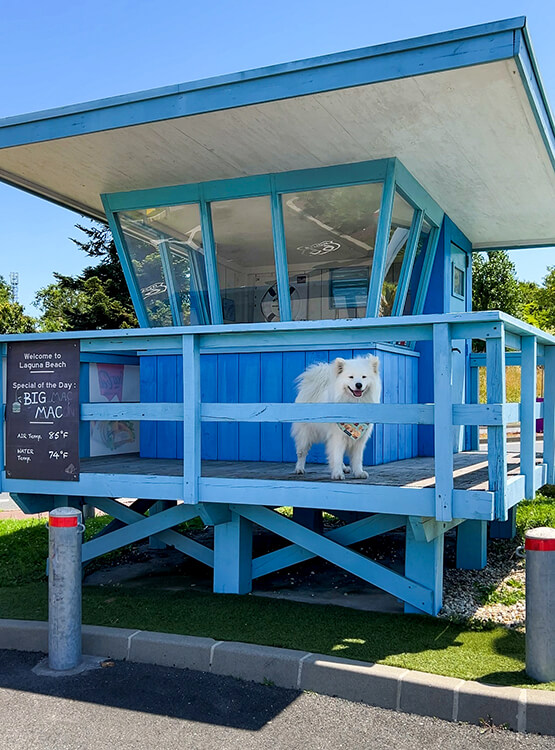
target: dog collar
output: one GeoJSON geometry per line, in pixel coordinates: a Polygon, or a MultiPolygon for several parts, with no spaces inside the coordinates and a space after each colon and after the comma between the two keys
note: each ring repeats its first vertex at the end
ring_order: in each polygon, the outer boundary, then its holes
{"type": "Polygon", "coordinates": [[[356,441],[365,434],[369,427],[369,423],[338,423],[339,428],[347,435],[351,438],[356,441]]]}

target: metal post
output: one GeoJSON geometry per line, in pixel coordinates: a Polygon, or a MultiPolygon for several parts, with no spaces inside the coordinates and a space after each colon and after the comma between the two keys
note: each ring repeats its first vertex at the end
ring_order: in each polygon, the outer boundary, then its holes
{"type": "Polygon", "coordinates": [[[549,682],[555,680],[555,619],[552,615],[555,611],[555,528],[541,527],[526,532],[525,546],[526,550],[526,671],[529,676],[541,682],[549,682]]]}
{"type": "Polygon", "coordinates": [[[70,670],[79,666],[82,661],[81,620],[81,598],[82,532],[84,528],[81,519],[81,512],[73,508],[61,507],[50,511],[49,518],[49,626],[48,632],[49,650],[48,668],[58,671],[70,670]]]}

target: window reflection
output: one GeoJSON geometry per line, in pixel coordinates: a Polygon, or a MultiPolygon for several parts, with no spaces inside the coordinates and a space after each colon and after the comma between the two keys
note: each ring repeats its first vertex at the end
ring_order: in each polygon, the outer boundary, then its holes
{"type": "Polygon", "coordinates": [[[386,253],[385,268],[385,274],[380,303],[379,316],[390,316],[392,312],[402,267],[407,247],[407,242],[414,213],[414,208],[395,191],[388,245],[386,253]]]}
{"type": "Polygon", "coordinates": [[[408,292],[403,312],[404,316],[413,314],[414,304],[422,272],[424,261],[428,247],[431,230],[430,224],[424,219],[419,238],[414,262],[409,284],[408,292]]]}
{"type": "Polygon", "coordinates": [[[213,202],[211,206],[217,265],[224,323],[252,323],[279,320],[279,307],[274,256],[270,196],[259,197],[213,202]]]}
{"type": "Polygon", "coordinates": [[[282,196],[283,215],[291,296],[292,316],[294,320],[310,320],[365,317],[370,274],[373,259],[376,231],[382,193],[382,183],[369,184],[286,194],[282,196]]]}
{"type": "Polygon", "coordinates": [[[127,248],[140,289],[151,326],[166,326],[210,323],[210,319],[200,223],[199,207],[195,204],[128,211],[120,213],[119,218],[127,248]]]}

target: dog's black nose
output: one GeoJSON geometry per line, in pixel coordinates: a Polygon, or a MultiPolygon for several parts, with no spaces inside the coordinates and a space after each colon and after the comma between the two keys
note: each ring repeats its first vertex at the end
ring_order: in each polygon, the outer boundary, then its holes
{"type": "Polygon", "coordinates": [[[356,389],[362,389],[362,383],[358,382],[354,385],[356,385],[356,389]]]}

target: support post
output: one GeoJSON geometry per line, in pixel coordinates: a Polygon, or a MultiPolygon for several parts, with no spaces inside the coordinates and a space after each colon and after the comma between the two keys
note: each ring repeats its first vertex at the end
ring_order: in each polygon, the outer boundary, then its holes
{"type": "Polygon", "coordinates": [[[453,420],[452,416],[453,410],[451,381],[452,370],[451,336],[448,324],[442,323],[433,325],[434,405],[434,448],[436,485],[435,490],[435,518],[439,521],[452,521],[453,469],[453,420]]]}
{"type": "MultiPolygon", "coordinates": [[[[477,404],[479,403],[479,374],[480,368],[476,367],[470,366],[470,376],[469,391],[470,403],[477,404]]],[[[475,451],[479,451],[479,437],[480,425],[472,425],[468,428],[470,432],[470,450],[475,451]]]]}
{"type": "Polygon", "coordinates": [[[201,472],[201,418],[200,414],[201,402],[199,337],[194,334],[185,334],[182,339],[183,373],[183,422],[184,448],[183,471],[183,499],[185,503],[192,504],[198,503],[199,493],[199,480],[201,472]]]}
{"type": "MultiPolygon", "coordinates": [[[[429,541],[417,541],[411,525],[407,523],[405,557],[405,577],[427,587],[433,591],[431,615],[437,615],[442,606],[443,588],[444,533],[429,541]]],[[[405,613],[429,614],[409,604],[405,602],[404,609],[405,613]]]]}
{"type": "Polygon", "coordinates": [[[544,455],[544,461],[547,465],[547,475],[546,482],[549,484],[555,484],[555,346],[545,346],[544,355],[544,455]]]}
{"type": "MultiPolygon", "coordinates": [[[[494,506],[494,515],[496,520],[505,521],[508,517],[506,492],[507,478],[506,431],[505,424],[495,426],[488,426],[488,461],[489,489],[495,493],[494,506]]],[[[504,404],[506,399],[505,350],[505,336],[504,327],[502,324],[499,338],[486,339],[487,388],[487,403],[504,404]]]]}
{"type": "Polygon", "coordinates": [[[293,507],[293,521],[317,533],[323,533],[323,515],[321,510],[310,509],[293,507]]]}
{"type": "Polygon", "coordinates": [[[82,556],[81,551],[82,541],[81,536],[83,528],[80,511],[69,507],[53,509],[49,515],[49,568],[48,587],[49,595],[48,636],[49,666],[51,670],[62,671],[73,669],[79,666],[82,660],[81,619],[81,570],[82,556]]]}
{"type": "Polygon", "coordinates": [[[467,520],[457,527],[456,554],[456,565],[457,569],[478,570],[485,568],[487,561],[487,521],[467,520]]]}
{"type": "Polygon", "coordinates": [[[218,524],[214,527],[214,576],[213,589],[215,593],[247,594],[252,590],[252,522],[236,513],[231,513],[231,521],[218,524]]]}
{"type": "Polygon", "coordinates": [[[535,336],[522,337],[521,350],[521,471],[525,476],[525,498],[533,499],[535,492],[536,439],[536,419],[535,415],[537,384],[537,341],[535,336]]]}

